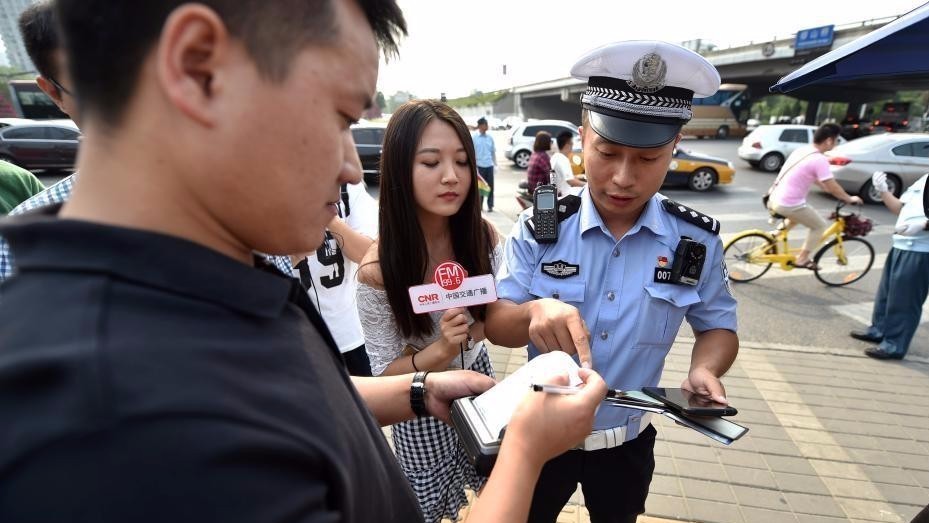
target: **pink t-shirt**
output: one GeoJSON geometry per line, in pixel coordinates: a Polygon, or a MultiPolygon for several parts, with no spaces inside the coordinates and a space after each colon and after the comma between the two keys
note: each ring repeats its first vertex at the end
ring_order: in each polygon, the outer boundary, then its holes
{"type": "Polygon", "coordinates": [[[785,164],[785,169],[796,163],[795,167],[790,169],[778,184],[772,195],[773,201],[778,205],[787,207],[798,206],[806,203],[806,196],[810,189],[817,180],[821,182],[833,178],[827,158],[821,153],[817,152],[811,147],[804,147],[793,152],[785,164]]]}

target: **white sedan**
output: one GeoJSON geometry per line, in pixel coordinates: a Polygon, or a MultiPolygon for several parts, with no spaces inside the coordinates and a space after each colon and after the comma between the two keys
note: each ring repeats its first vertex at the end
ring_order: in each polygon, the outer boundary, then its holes
{"type": "Polygon", "coordinates": [[[872,188],[871,177],[874,171],[886,171],[888,187],[893,194],[899,197],[903,190],[929,171],[929,134],[917,133],[888,133],[859,138],[838,146],[825,154],[829,159],[831,170],[837,182],[850,194],[859,194],[867,203],[880,203],[880,195],[872,188]]]}

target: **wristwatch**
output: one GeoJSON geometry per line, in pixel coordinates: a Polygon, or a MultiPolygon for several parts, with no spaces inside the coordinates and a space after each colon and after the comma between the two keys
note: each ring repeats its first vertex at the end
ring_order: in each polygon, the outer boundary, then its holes
{"type": "Polygon", "coordinates": [[[410,403],[412,411],[419,417],[429,416],[426,408],[425,401],[425,392],[426,394],[425,379],[429,372],[427,371],[419,371],[414,374],[410,390],[410,403]]]}

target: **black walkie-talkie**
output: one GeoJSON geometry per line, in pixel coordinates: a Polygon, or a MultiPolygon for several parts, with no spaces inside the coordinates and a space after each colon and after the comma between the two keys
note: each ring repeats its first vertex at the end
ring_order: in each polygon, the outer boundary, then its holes
{"type": "Polygon", "coordinates": [[[533,221],[535,232],[534,236],[537,243],[553,243],[558,241],[558,234],[557,190],[555,185],[541,185],[535,188],[533,194],[534,207],[533,212],[533,221]]]}

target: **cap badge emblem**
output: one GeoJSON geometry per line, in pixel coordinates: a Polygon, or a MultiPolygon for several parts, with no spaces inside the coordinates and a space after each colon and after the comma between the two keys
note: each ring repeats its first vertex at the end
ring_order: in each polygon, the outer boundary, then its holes
{"type": "Polygon", "coordinates": [[[632,79],[627,81],[628,85],[637,92],[652,93],[665,87],[665,82],[667,70],[667,65],[661,56],[656,53],[649,53],[638,59],[634,65],[632,75],[632,79]]]}

